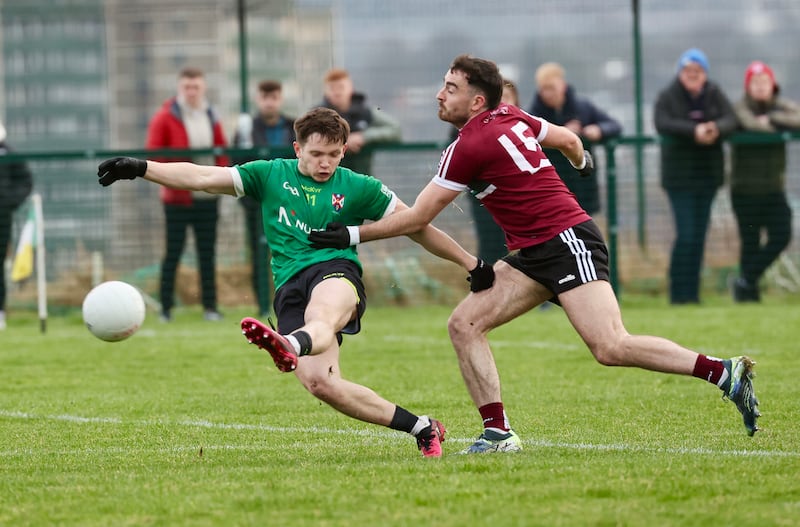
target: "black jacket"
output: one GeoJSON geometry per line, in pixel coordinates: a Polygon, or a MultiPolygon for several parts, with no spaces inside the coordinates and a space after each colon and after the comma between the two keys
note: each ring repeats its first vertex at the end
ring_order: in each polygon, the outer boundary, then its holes
{"type": "MultiPolygon", "coordinates": [[[[559,110],[549,107],[543,102],[537,92],[528,112],[533,115],[541,117],[554,124],[561,125],[573,120],[579,121],[582,126],[597,125],[601,128],[603,139],[620,136],[622,129],[620,123],[598,108],[588,100],[577,96],[572,86],[568,86],[564,106],[559,110]]],[[[596,170],[591,176],[581,177],[571,165],[569,161],[560,151],[553,149],[543,149],[559,175],[587,213],[594,214],[600,210],[599,184],[596,170]]],[[[591,146],[584,141],[584,147],[591,152],[591,146]]]]}
{"type": "MultiPolygon", "coordinates": [[[[10,163],[0,162],[0,213],[10,213],[20,206],[30,194],[32,190],[33,184],[32,176],[27,164],[21,161],[15,161],[10,163]]],[[[5,142],[0,142],[0,156],[5,156],[10,150],[5,142]]]]}
{"type": "MultiPolygon", "coordinates": [[[[330,103],[327,98],[324,98],[320,106],[335,110],[348,122],[351,132],[364,132],[372,125],[373,119],[372,111],[366,102],[366,95],[357,92],[352,95],[350,108],[345,112],[341,112],[330,103]]],[[[358,154],[347,151],[340,165],[359,173],[372,175],[371,162],[372,154],[369,148],[365,146],[358,154]]]]}
{"type": "MultiPolygon", "coordinates": [[[[268,141],[266,133],[267,125],[260,115],[258,113],[252,117],[252,122],[250,142],[254,148],[275,147],[284,147],[291,146],[295,139],[295,133],[293,127],[294,123],[294,119],[282,114],[280,125],[282,129],[283,140],[278,144],[272,145],[268,141]]],[[[238,200],[240,204],[247,209],[254,210],[260,208],[260,203],[248,196],[244,196],[238,200]]],[[[237,164],[241,164],[258,158],[237,156],[233,161],[237,164]]],[[[238,130],[234,137],[234,145],[242,145],[242,139],[238,130]]]]}
{"type": "Polygon", "coordinates": [[[291,146],[295,139],[295,133],[293,127],[294,123],[294,119],[281,114],[281,125],[284,137],[280,144],[274,145],[270,145],[267,140],[266,133],[267,126],[263,119],[258,116],[254,117],[253,121],[252,136],[252,142],[255,147],[280,146],[291,146]]]}
{"type": "Polygon", "coordinates": [[[718,85],[710,81],[707,82],[698,100],[692,101],[688,93],[676,77],[673,82],[659,94],[654,111],[654,122],[657,132],[662,135],[661,152],[661,179],[662,187],[667,190],[696,190],[720,187],[724,181],[724,168],[723,139],[735,131],[737,124],[736,116],[730,102],[718,85]],[[698,122],[715,121],[720,132],[718,140],[713,145],[700,145],[694,141],[694,130],[698,122]]]}

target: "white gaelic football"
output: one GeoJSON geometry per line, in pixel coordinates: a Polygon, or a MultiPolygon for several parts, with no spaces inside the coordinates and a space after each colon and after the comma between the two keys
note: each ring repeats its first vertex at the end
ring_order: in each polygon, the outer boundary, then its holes
{"type": "Polygon", "coordinates": [[[108,281],[98,285],[87,294],[83,302],[82,309],[83,319],[90,332],[98,338],[105,341],[114,342],[123,340],[134,334],[141,326],[145,318],[145,304],[141,293],[132,285],[119,281],[108,281]]]}

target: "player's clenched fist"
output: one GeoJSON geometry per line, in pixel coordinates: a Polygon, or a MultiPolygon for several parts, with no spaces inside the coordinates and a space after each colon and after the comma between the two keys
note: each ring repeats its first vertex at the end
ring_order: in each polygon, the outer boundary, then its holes
{"type": "Polygon", "coordinates": [[[143,177],[147,169],[147,161],[130,157],[115,157],[102,162],[98,167],[98,182],[103,186],[107,186],[119,180],[124,179],[132,180],[138,177],[143,177]]]}
{"type": "Polygon", "coordinates": [[[495,278],[495,274],[492,266],[483,261],[479,257],[476,267],[470,271],[467,279],[470,283],[470,290],[473,292],[480,292],[493,286],[495,278]]]}
{"type": "MultiPolygon", "coordinates": [[[[337,222],[328,223],[325,230],[313,230],[309,233],[308,238],[312,248],[317,249],[333,248],[334,249],[344,249],[352,245],[358,244],[353,242],[350,230],[346,225],[337,222]]],[[[358,227],[354,226],[355,231],[357,232],[358,227]]]]}

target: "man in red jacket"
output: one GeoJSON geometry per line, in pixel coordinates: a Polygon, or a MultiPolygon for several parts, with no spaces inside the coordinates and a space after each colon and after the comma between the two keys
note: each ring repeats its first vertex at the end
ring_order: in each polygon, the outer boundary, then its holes
{"type": "MultiPolygon", "coordinates": [[[[166,253],[161,267],[160,296],[162,305],[161,320],[167,323],[171,320],[177,269],[185,245],[187,229],[191,225],[194,234],[200,274],[200,286],[205,320],[217,321],[222,317],[217,308],[215,273],[215,248],[218,217],[218,197],[203,193],[163,188],[159,190],[165,213],[165,227],[166,253]]],[[[182,148],[200,149],[227,145],[219,117],[206,99],[206,82],[204,72],[196,68],[187,67],[180,71],[178,78],[177,95],[167,100],[156,113],[150,123],[146,145],[147,149],[182,148]]],[[[195,163],[227,166],[229,162],[226,156],[214,156],[210,155],[168,159],[171,161],[190,161],[195,163]]]]}

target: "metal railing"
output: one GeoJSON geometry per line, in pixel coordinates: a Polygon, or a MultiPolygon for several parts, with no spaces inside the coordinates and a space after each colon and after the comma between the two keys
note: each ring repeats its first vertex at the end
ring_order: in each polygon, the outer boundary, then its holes
{"type": "MultiPolygon", "coordinates": [[[[606,206],[605,210],[606,232],[611,262],[610,279],[615,291],[620,295],[619,254],[619,241],[618,236],[620,229],[619,199],[620,189],[619,185],[617,155],[621,149],[634,149],[635,188],[633,193],[636,197],[635,209],[638,246],[643,249],[647,246],[646,231],[648,216],[645,194],[648,185],[652,185],[645,176],[649,169],[643,166],[641,150],[656,147],[670,138],[655,136],[626,136],[607,141],[598,145],[604,153],[604,162],[598,168],[605,177],[604,181],[606,206]]],[[[206,149],[161,149],[157,150],[137,149],[98,149],[15,151],[0,157],[0,164],[17,161],[38,162],[79,160],[92,163],[115,156],[126,156],[152,158],[188,158],[199,155],[228,155],[232,159],[242,159],[286,157],[294,157],[292,148],[254,148],[250,149],[230,148],[210,148],[206,149]]],[[[771,144],[779,142],[794,142],[800,139],[800,132],[788,132],[772,134],[742,132],[727,138],[728,144],[771,144]]],[[[374,153],[412,153],[417,152],[435,155],[444,147],[446,143],[427,142],[380,145],[373,147],[374,153]]],[[[393,187],[380,173],[375,175],[393,187]]],[[[421,187],[408,189],[409,193],[419,191],[421,187]]],[[[436,169],[428,163],[425,169],[436,169]]],[[[92,175],[86,174],[87,179],[92,175]]]]}

